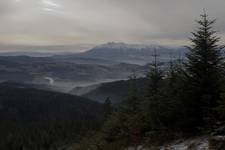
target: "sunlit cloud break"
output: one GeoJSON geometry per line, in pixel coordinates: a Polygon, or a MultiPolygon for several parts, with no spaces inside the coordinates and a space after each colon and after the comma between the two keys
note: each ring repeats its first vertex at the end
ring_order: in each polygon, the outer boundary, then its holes
{"type": "Polygon", "coordinates": [[[51,0],[42,0],[41,2],[42,8],[42,10],[52,13],[61,14],[63,13],[62,9],[61,11],[62,5],[58,4],[59,3],[54,2],[51,0]]]}
{"type": "Polygon", "coordinates": [[[52,1],[53,0],[42,0],[41,3],[43,5],[45,6],[43,7],[49,7],[56,8],[60,8],[61,6],[61,5],[57,3],[52,1]]]}

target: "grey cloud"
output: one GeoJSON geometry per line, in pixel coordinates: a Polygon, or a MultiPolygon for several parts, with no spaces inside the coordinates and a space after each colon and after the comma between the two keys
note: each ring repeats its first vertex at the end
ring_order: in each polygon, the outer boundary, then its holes
{"type": "Polygon", "coordinates": [[[1,0],[0,3],[0,17],[5,15],[10,12],[11,12],[10,7],[11,4],[6,0],[1,0]]]}
{"type": "Polygon", "coordinates": [[[16,0],[1,0],[0,5],[0,18],[2,22],[0,25],[0,43],[33,44],[65,44],[88,43],[98,43],[112,41],[120,41],[134,43],[145,43],[169,41],[172,44],[178,44],[182,41],[184,41],[190,36],[190,32],[196,27],[195,19],[199,19],[199,14],[203,12],[204,7],[212,18],[217,18],[216,30],[220,31],[220,35],[225,37],[225,8],[224,10],[225,0],[140,0],[58,0],[21,0],[17,3],[16,0]]]}

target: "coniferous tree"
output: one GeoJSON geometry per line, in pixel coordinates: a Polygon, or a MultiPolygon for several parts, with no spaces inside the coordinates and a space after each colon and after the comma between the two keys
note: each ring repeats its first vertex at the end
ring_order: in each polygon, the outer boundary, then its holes
{"type": "Polygon", "coordinates": [[[163,73],[159,66],[157,58],[158,58],[158,56],[155,49],[154,54],[154,61],[151,65],[150,71],[147,73],[148,85],[146,93],[145,101],[144,106],[145,107],[144,111],[145,121],[148,126],[146,127],[149,131],[153,130],[157,130],[162,127],[163,127],[161,118],[163,113],[164,106],[164,96],[161,89],[162,84],[163,80],[163,73]]]}
{"type": "Polygon", "coordinates": [[[221,88],[220,87],[220,81],[222,77],[222,73],[223,71],[222,66],[222,62],[223,58],[221,53],[222,47],[218,45],[220,39],[214,34],[216,33],[213,29],[213,25],[215,22],[215,20],[209,20],[207,15],[205,12],[201,17],[202,19],[196,22],[200,25],[199,26],[196,31],[192,33],[193,37],[190,39],[193,44],[187,48],[191,51],[187,54],[187,59],[185,65],[187,76],[188,77],[187,82],[189,85],[189,97],[186,101],[185,107],[187,108],[188,116],[190,120],[192,125],[196,125],[197,126],[202,124],[208,122],[214,118],[212,111],[211,112],[212,108],[218,105],[218,101],[220,97],[221,88]]]}
{"type": "Polygon", "coordinates": [[[129,136],[130,142],[134,144],[134,146],[138,146],[139,143],[141,138],[143,122],[142,121],[143,117],[141,113],[142,113],[141,103],[142,103],[141,99],[138,95],[137,79],[136,75],[134,72],[132,76],[130,76],[129,82],[129,86],[128,97],[126,101],[125,100],[125,105],[123,109],[124,109],[125,113],[127,113],[127,127],[129,130],[129,136]]]}
{"type": "Polygon", "coordinates": [[[184,85],[183,79],[184,75],[183,73],[182,64],[180,58],[177,60],[171,60],[170,63],[169,69],[165,79],[164,79],[166,83],[163,88],[164,98],[164,102],[163,100],[164,106],[166,106],[163,111],[165,114],[163,119],[163,123],[171,130],[178,130],[178,127],[181,119],[182,121],[183,119],[181,115],[181,103],[182,105],[181,101],[183,93],[184,85]]]}
{"type": "Polygon", "coordinates": [[[147,79],[149,80],[147,92],[147,96],[151,96],[159,92],[160,85],[162,81],[163,77],[163,73],[159,66],[158,59],[157,61],[158,56],[156,50],[154,50],[154,56],[153,54],[154,60],[150,67],[150,71],[147,74],[147,79]]]}
{"type": "Polygon", "coordinates": [[[129,88],[127,101],[126,99],[125,102],[128,108],[129,107],[132,111],[139,112],[140,112],[140,100],[138,96],[138,91],[137,87],[138,89],[136,82],[137,82],[137,78],[135,73],[133,73],[129,78],[129,88]]]}

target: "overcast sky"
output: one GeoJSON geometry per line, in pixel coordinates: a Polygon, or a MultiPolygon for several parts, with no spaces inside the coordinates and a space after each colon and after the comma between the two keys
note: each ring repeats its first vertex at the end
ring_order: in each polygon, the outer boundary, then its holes
{"type": "Polygon", "coordinates": [[[199,19],[199,14],[203,12],[203,8],[205,8],[211,18],[217,18],[216,30],[218,30],[221,37],[225,37],[225,0],[0,0],[0,44],[7,44],[11,45],[15,44],[26,45],[65,45],[88,44],[98,44],[113,41],[118,42],[151,44],[152,43],[176,45],[182,45],[186,43],[191,31],[193,31],[196,26],[195,19],[199,19]]]}

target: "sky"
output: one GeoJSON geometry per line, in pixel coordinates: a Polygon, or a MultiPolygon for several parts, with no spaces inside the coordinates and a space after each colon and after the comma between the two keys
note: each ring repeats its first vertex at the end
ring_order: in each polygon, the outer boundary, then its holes
{"type": "Polygon", "coordinates": [[[225,0],[0,0],[0,45],[76,45],[99,44],[109,42],[122,42],[138,44],[138,43],[145,44],[179,45],[184,45],[188,43],[188,39],[191,35],[190,33],[197,27],[195,20],[200,18],[199,16],[203,11],[204,7],[212,20],[216,17],[217,21],[215,27],[223,42],[225,39],[225,0]]]}

